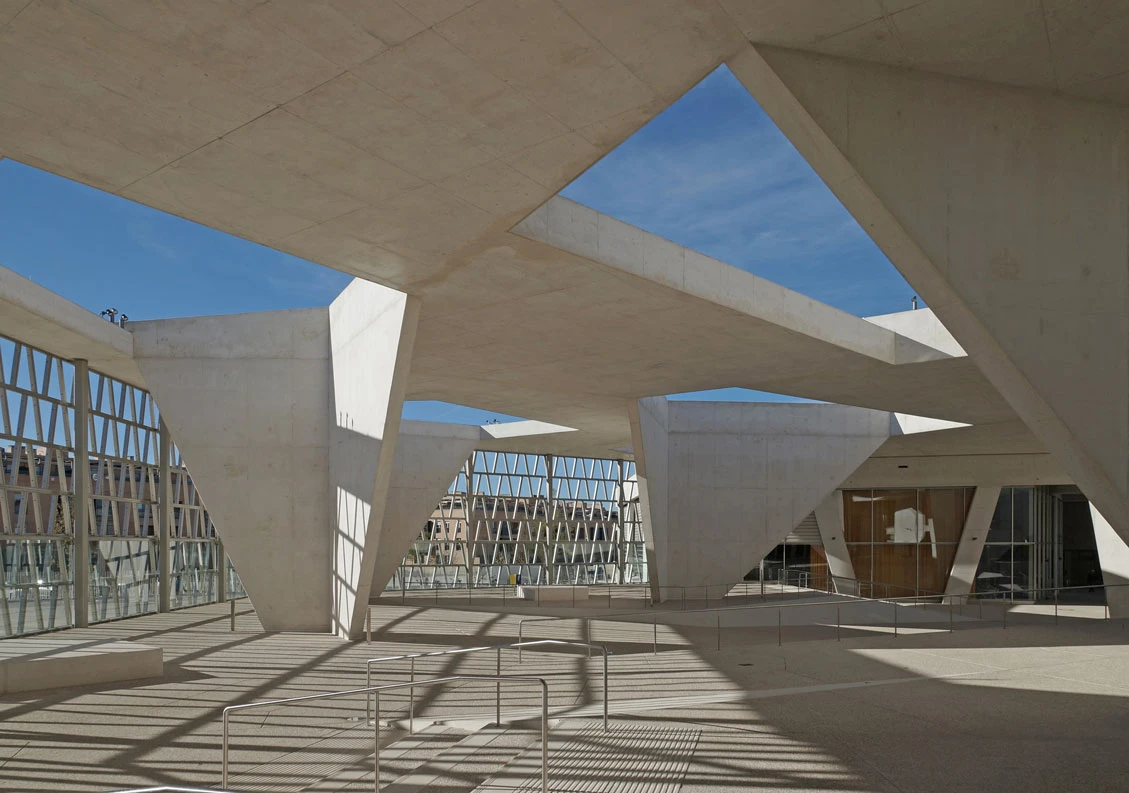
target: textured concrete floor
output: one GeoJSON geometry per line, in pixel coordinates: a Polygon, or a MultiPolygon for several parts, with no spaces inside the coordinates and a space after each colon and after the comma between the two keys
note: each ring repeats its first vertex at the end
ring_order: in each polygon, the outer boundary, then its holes
{"type": "MultiPolygon", "coordinates": [[[[605,763],[602,783],[582,766],[563,768],[555,789],[592,790],[660,784],[663,789],[768,791],[1005,791],[1124,790],[1129,764],[1123,741],[1129,716],[1129,630],[1082,607],[1059,620],[1017,605],[1007,620],[969,620],[949,634],[947,622],[904,626],[896,639],[884,624],[851,626],[837,642],[832,628],[791,626],[778,648],[775,627],[725,627],[721,652],[710,643],[708,625],[659,626],[659,654],[652,654],[652,624],[612,620],[593,624],[618,649],[610,664],[613,723],[681,735],[688,729],[698,736],[686,763],[661,758],[605,763]]],[[[265,634],[244,602],[235,633],[229,632],[225,606],[209,606],[69,632],[76,636],[134,639],[164,648],[166,678],[129,685],[62,690],[0,699],[0,790],[112,790],[148,782],[219,786],[220,711],[228,704],[360,686],[365,658],[414,650],[490,644],[513,639],[518,617],[489,611],[390,605],[374,608],[374,644],[345,644],[324,636],[265,634]]],[[[339,753],[364,766],[368,738],[357,738],[365,701],[359,698],[312,706],[254,711],[233,723],[233,772],[278,789],[294,789],[280,776],[339,753]]],[[[600,709],[599,659],[542,652],[504,659],[505,672],[546,676],[560,721],[561,734],[590,725],[600,709]]],[[[421,692],[416,706],[421,722],[491,713],[493,684],[466,684],[458,688],[421,692]]],[[[490,654],[419,661],[417,676],[493,671],[495,656],[490,654]]],[[[504,693],[504,714],[518,715],[536,708],[535,692],[514,687],[504,693]]],[[[394,721],[406,715],[406,697],[385,696],[383,717],[394,721]]],[[[376,675],[381,682],[404,680],[405,666],[392,664],[376,675]]],[[[584,633],[582,619],[553,624],[553,631],[584,633]]],[[[596,752],[602,738],[584,733],[596,752]]],[[[508,776],[521,777],[520,762],[508,776]]],[[[507,787],[504,773],[494,787],[507,787]]]]}

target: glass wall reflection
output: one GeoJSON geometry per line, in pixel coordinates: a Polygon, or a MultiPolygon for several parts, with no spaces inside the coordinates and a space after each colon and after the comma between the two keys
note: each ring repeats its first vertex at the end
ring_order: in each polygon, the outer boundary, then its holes
{"type": "Polygon", "coordinates": [[[1034,487],[1004,487],[1001,492],[973,584],[973,592],[1011,598],[1028,598],[1032,587],[1034,555],[1033,548],[1035,534],[1032,520],[1034,487]]]}
{"type": "Polygon", "coordinates": [[[844,530],[855,575],[860,581],[860,594],[865,596],[894,597],[922,594],[926,595],[943,593],[975,488],[945,488],[939,489],[866,490],[844,491],[844,530]]]}

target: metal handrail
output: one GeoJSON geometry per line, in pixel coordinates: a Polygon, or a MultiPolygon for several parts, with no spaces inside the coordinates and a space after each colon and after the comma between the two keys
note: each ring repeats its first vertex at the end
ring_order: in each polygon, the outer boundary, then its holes
{"type": "Polygon", "coordinates": [[[161,793],[165,792],[172,793],[230,793],[227,791],[223,791],[215,789],[207,789],[172,786],[162,786],[158,787],[139,788],[117,791],[113,793],[161,793]]]}
{"type": "MultiPolygon", "coordinates": [[[[782,609],[802,608],[835,605],[838,619],[838,607],[843,606],[843,600],[812,600],[788,603],[758,603],[676,611],[671,613],[678,614],[713,613],[717,615],[717,649],[721,650],[721,613],[726,612],[766,609],[776,609],[779,613],[782,609]]],[[[857,604],[866,603],[888,603],[896,606],[904,602],[910,602],[916,605],[924,598],[941,598],[950,597],[938,592],[920,591],[916,595],[897,598],[870,598],[857,595],[840,595],[840,598],[848,598],[857,604]]],[[[591,639],[591,624],[593,617],[576,617],[575,616],[541,616],[518,618],[518,643],[522,643],[524,636],[524,626],[525,622],[556,621],[574,619],[584,619],[587,639],[591,639]]],[[[597,621],[617,617],[634,618],[638,616],[639,611],[629,611],[596,616],[597,621]]],[[[654,651],[657,655],[658,641],[658,613],[652,610],[653,636],[654,651]]],[[[778,619],[778,643],[781,643],[782,620],[778,619]]],[[[897,615],[895,611],[895,637],[897,634],[897,615]]]]}
{"type": "MultiPolygon", "coordinates": [[[[824,605],[841,604],[843,600],[810,600],[801,602],[779,603],[770,602],[680,610],[668,613],[675,614],[712,613],[764,609],[800,608],[824,605]]],[[[620,617],[637,617],[641,612],[635,610],[603,614],[593,617],[584,617],[568,615],[536,616],[523,617],[518,619],[518,635],[519,643],[523,638],[523,625],[528,622],[575,620],[582,619],[590,623],[592,619],[603,620],[620,617]]],[[[841,594],[839,598],[848,598],[861,602],[885,602],[892,603],[909,601],[916,602],[924,598],[957,597],[942,593],[921,590],[917,595],[892,598],[888,597],[866,597],[858,595],[841,594]]],[[[651,612],[652,616],[657,616],[657,612],[651,612]]]]}
{"type": "Polygon", "coordinates": [[[497,681],[499,685],[503,681],[536,683],[541,686],[542,698],[541,738],[542,760],[542,793],[549,793],[548,778],[548,685],[545,679],[531,676],[473,675],[455,675],[445,677],[310,695],[229,706],[224,708],[222,714],[222,787],[228,788],[229,714],[236,711],[354,695],[374,695],[375,708],[374,729],[374,793],[379,793],[380,785],[380,692],[422,686],[427,686],[459,681],[497,681]]]}
{"type": "MultiPolygon", "coordinates": [[[[410,660],[410,680],[415,681],[415,658],[465,654],[493,650],[497,651],[497,675],[501,677],[501,651],[505,649],[518,648],[518,664],[522,662],[522,647],[548,645],[574,646],[601,649],[603,656],[603,724],[604,732],[609,732],[608,703],[609,681],[608,668],[608,660],[610,653],[606,645],[585,642],[551,639],[543,639],[526,642],[517,642],[495,645],[449,650],[425,652],[375,658],[366,660],[366,687],[372,684],[371,672],[372,664],[390,661],[410,660]]],[[[409,734],[414,734],[414,710],[415,698],[413,690],[410,694],[409,711],[409,734]]],[[[501,685],[499,681],[496,691],[496,723],[501,723],[501,685]]]]}

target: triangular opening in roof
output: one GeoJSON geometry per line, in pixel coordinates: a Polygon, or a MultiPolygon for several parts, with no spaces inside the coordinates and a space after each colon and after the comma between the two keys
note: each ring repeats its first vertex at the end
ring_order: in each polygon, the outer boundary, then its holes
{"type": "Polygon", "coordinates": [[[869,316],[909,310],[914,291],[731,72],[724,64],[563,190],[562,196],[857,316],[869,316]]]}

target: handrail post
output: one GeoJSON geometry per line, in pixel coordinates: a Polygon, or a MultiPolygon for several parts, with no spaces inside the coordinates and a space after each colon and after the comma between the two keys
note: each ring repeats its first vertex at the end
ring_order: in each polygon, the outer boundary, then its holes
{"type": "Polygon", "coordinates": [[[222,759],[221,782],[221,788],[228,789],[229,765],[229,728],[228,713],[225,708],[222,717],[222,759]]]}
{"type": "Polygon", "coordinates": [[[653,617],[653,654],[657,655],[657,614],[654,614],[653,617]]]}
{"type": "Polygon", "coordinates": [[[371,645],[371,636],[372,618],[371,605],[366,607],[366,643],[371,645]]]}
{"type": "MultiPolygon", "coordinates": [[[[415,688],[413,685],[409,690],[410,701],[409,706],[409,735],[414,734],[414,692],[415,688]]],[[[415,683],[415,678],[414,670],[415,664],[415,657],[410,658],[410,682],[415,683]]],[[[377,709],[379,713],[379,705],[377,709]]]]}
{"type": "MultiPolygon", "coordinates": [[[[496,680],[496,723],[500,728],[501,722],[501,680],[496,680]]],[[[501,659],[502,653],[502,647],[497,647],[496,669],[496,673],[500,678],[502,669],[501,659]]]]}
{"type": "Polygon", "coordinates": [[[522,630],[523,632],[523,620],[519,618],[518,627],[518,660],[519,666],[522,662],[522,649],[521,645],[523,641],[522,630]]]}
{"type": "Polygon", "coordinates": [[[542,681],[542,717],[541,732],[542,754],[542,793],[549,793],[548,772],[548,710],[549,706],[548,687],[546,682],[542,681]]]}
{"type": "Polygon", "coordinates": [[[898,618],[897,603],[892,602],[894,618],[893,622],[894,626],[894,638],[898,638],[898,618]]]}
{"type": "MultiPolygon", "coordinates": [[[[371,692],[366,695],[366,721],[372,720],[372,694],[371,692]]],[[[366,688],[371,688],[371,661],[366,661],[366,688]]]]}
{"type": "MultiPolygon", "coordinates": [[[[375,708],[374,731],[374,793],[379,793],[381,768],[379,735],[380,697],[379,691],[374,692],[375,708]]],[[[414,692],[414,686],[409,690],[414,692]]]]}
{"type": "Polygon", "coordinates": [[[720,652],[721,646],[721,641],[720,610],[717,610],[715,614],[716,618],[716,635],[717,639],[716,643],[717,645],[716,649],[720,652]]]}
{"type": "Polygon", "coordinates": [[[951,597],[949,600],[949,615],[950,629],[949,631],[951,635],[954,629],[953,618],[953,600],[951,597]]]}
{"type": "Polygon", "coordinates": [[[836,608],[836,616],[837,620],[836,629],[836,637],[837,641],[841,641],[841,627],[840,612],[840,608],[838,605],[836,608]]]}
{"type": "Polygon", "coordinates": [[[1054,592],[1054,596],[1055,600],[1054,606],[1055,624],[1058,625],[1059,619],[1059,590],[1056,588],[1054,592]]]}
{"type": "Polygon", "coordinates": [[[782,611],[778,607],[778,647],[782,645],[782,611]]]}
{"type": "Polygon", "coordinates": [[[230,631],[235,633],[236,629],[236,621],[235,600],[234,598],[229,601],[230,605],[230,631]]]}
{"type": "Polygon", "coordinates": [[[605,645],[603,648],[603,671],[604,677],[603,700],[603,711],[604,731],[606,734],[609,730],[608,714],[609,708],[609,695],[608,672],[608,651],[605,645]]]}

